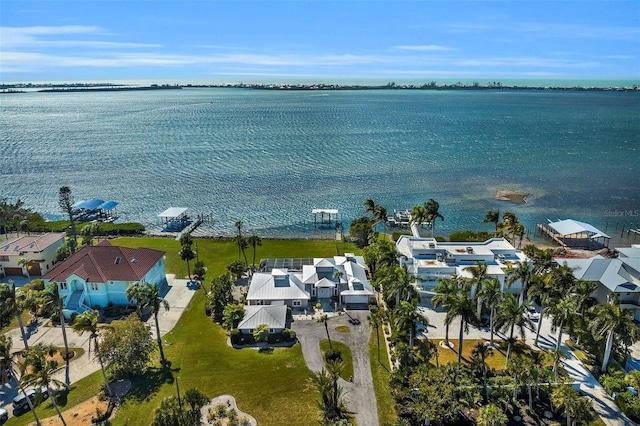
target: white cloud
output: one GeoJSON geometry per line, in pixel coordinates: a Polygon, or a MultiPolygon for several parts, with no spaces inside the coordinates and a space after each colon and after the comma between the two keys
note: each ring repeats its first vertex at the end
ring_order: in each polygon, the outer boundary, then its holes
{"type": "Polygon", "coordinates": [[[395,49],[413,51],[451,51],[456,49],[450,47],[438,45],[402,45],[398,46],[394,46],[395,49]]]}
{"type": "Polygon", "coordinates": [[[131,48],[154,47],[161,47],[161,45],[155,44],[149,44],[107,41],[74,39],[73,37],[66,39],[59,39],[56,37],[63,36],[67,37],[74,36],[103,36],[108,34],[98,26],[86,26],[68,25],[66,26],[0,27],[0,46],[2,46],[2,50],[19,48],[26,49],[65,47],[115,48],[131,48]]]}

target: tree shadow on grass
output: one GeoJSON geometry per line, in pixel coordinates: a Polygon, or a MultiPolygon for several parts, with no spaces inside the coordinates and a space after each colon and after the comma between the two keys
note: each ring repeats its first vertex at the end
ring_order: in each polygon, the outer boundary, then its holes
{"type": "Polygon", "coordinates": [[[173,384],[175,381],[175,374],[180,373],[180,368],[171,368],[171,364],[167,363],[162,367],[154,367],[150,368],[142,375],[132,379],[132,387],[126,398],[134,402],[140,402],[149,400],[152,396],[156,394],[162,385],[167,384],[173,384]]]}

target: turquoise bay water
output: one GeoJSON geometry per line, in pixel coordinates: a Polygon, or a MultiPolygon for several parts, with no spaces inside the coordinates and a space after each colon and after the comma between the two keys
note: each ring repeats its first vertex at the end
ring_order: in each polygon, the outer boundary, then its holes
{"type": "Polygon", "coordinates": [[[157,214],[170,206],[188,207],[192,214],[211,214],[215,221],[210,230],[215,235],[232,235],[235,220],[242,220],[248,229],[264,236],[308,236],[312,208],[338,208],[346,221],[363,214],[363,201],[370,197],[390,210],[408,208],[432,198],[439,200],[445,220],[436,225],[441,236],[460,229],[491,230],[482,220],[488,209],[513,210],[527,226],[546,219],[571,218],[586,221],[614,233],[614,223],[638,223],[640,206],[640,95],[633,93],[603,92],[375,91],[313,92],[225,89],[186,89],[148,92],[40,93],[4,95],[0,99],[0,197],[21,198],[31,207],[52,217],[60,216],[56,195],[60,186],[70,186],[76,200],[97,198],[118,200],[120,220],[157,224],[157,214]],[[493,199],[497,188],[530,191],[527,205],[515,205],[493,199]]]}

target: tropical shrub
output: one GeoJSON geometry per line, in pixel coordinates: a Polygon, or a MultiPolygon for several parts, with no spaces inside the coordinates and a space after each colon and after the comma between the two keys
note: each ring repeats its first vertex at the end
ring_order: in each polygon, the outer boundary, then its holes
{"type": "Polygon", "coordinates": [[[290,329],[283,329],[282,333],[282,337],[283,337],[285,341],[289,342],[295,340],[296,338],[296,332],[290,329]]]}
{"type": "Polygon", "coordinates": [[[627,391],[625,391],[617,394],[615,398],[615,402],[626,415],[637,420],[640,418],[640,398],[627,391]]]}
{"type": "Polygon", "coordinates": [[[325,359],[327,362],[332,361],[342,361],[342,359],[341,352],[337,349],[333,348],[328,350],[325,354],[325,359]]]}

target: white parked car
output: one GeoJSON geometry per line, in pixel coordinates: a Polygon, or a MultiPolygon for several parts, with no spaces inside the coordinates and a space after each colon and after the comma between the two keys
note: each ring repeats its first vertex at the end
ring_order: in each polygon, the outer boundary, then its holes
{"type": "Polygon", "coordinates": [[[8,413],[6,409],[0,408],[0,425],[5,423],[8,419],[8,413]]]}
{"type": "Polygon", "coordinates": [[[540,319],[540,315],[537,311],[535,307],[531,305],[527,305],[525,309],[524,315],[529,319],[533,321],[537,321],[540,319]]]}

